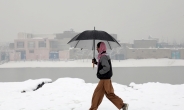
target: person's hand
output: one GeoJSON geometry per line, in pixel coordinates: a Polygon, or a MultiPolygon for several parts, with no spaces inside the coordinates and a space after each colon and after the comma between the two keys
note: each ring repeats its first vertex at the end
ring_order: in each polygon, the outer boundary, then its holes
{"type": "Polygon", "coordinates": [[[92,63],[97,64],[97,62],[95,58],[93,58],[92,61],[92,63]]]}

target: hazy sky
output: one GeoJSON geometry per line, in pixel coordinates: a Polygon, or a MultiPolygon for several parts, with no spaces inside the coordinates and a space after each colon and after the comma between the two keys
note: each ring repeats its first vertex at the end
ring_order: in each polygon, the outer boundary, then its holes
{"type": "Polygon", "coordinates": [[[13,39],[17,37],[17,32],[27,32],[35,34],[46,34],[61,33],[67,30],[74,29],[74,31],[79,32],[86,30],[92,30],[95,26],[97,30],[103,30],[118,35],[118,39],[122,42],[131,42],[135,39],[149,38],[147,36],[155,37],[160,39],[160,41],[166,41],[173,42],[174,39],[177,43],[184,42],[184,0],[0,0],[0,42],[6,41],[5,42],[9,41],[13,42],[13,39]]]}

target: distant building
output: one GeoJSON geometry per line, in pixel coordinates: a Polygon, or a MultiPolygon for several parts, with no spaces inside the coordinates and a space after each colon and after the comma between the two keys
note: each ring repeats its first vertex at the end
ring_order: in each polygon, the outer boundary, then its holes
{"type": "Polygon", "coordinates": [[[35,38],[29,39],[31,38],[27,39],[16,39],[14,40],[15,54],[19,53],[19,56],[11,56],[16,58],[13,60],[21,60],[19,59],[23,60],[27,59],[28,60],[45,60],[49,58],[49,53],[51,49],[50,44],[50,39],[38,38],[39,39],[35,38]]]}
{"type": "Polygon", "coordinates": [[[146,48],[142,49],[141,47],[141,49],[131,48],[127,48],[126,51],[126,55],[125,55],[127,59],[141,59],[156,58],[171,58],[171,50],[169,49],[156,49],[158,48],[150,49],[146,48]]]}
{"type": "Polygon", "coordinates": [[[57,36],[54,34],[37,34],[25,33],[22,32],[18,33],[17,39],[31,39],[35,38],[38,39],[38,38],[42,39],[43,38],[53,39],[57,36]]]}
{"type": "Polygon", "coordinates": [[[157,59],[162,58],[177,59],[184,59],[184,49],[167,49],[161,48],[145,49],[147,48],[143,49],[129,48],[126,49],[125,58],[128,59],[144,59],[155,58],[157,59]]]}
{"type": "MultiPolygon", "coordinates": [[[[70,50],[70,45],[67,44],[71,39],[79,33],[75,32],[72,30],[69,31],[64,31],[63,33],[49,34],[38,34],[26,33],[22,32],[18,33],[17,37],[18,38],[14,40],[14,43],[10,43],[9,46],[9,50],[10,48],[9,54],[10,60],[16,60],[14,61],[21,60],[45,60],[52,59],[50,60],[59,59],[80,58],[84,57],[87,58],[92,57],[88,54],[90,54],[87,50],[86,53],[78,55],[78,57],[73,56],[75,55],[75,54],[73,50],[70,50]]],[[[116,39],[117,39],[117,34],[110,34],[116,39]]]]}
{"type": "Polygon", "coordinates": [[[9,45],[9,49],[12,50],[14,50],[14,43],[10,43],[9,45]]]}
{"type": "Polygon", "coordinates": [[[9,47],[9,43],[0,43],[0,64],[2,60],[4,63],[5,61],[9,61],[9,54],[10,50],[9,47]]]}
{"type": "Polygon", "coordinates": [[[61,59],[69,58],[69,50],[70,46],[67,44],[71,38],[78,34],[73,31],[65,31],[64,33],[56,34],[40,34],[22,33],[18,33],[17,39],[13,40],[15,41],[9,45],[9,48],[14,49],[14,50],[15,51],[10,53],[11,60],[43,60],[54,59],[58,59],[63,58],[61,59]],[[64,55],[61,55],[62,54],[64,55]]]}
{"type": "Polygon", "coordinates": [[[134,43],[133,48],[157,48],[158,40],[154,40],[150,39],[152,40],[149,39],[147,40],[134,40],[134,43]]]}
{"type": "Polygon", "coordinates": [[[67,44],[72,38],[78,34],[80,33],[77,33],[72,30],[70,31],[65,31],[62,33],[58,33],[56,34],[56,38],[54,38],[58,40],[58,48],[61,50],[69,50],[70,46],[70,45],[67,44]]]}
{"type": "Polygon", "coordinates": [[[133,48],[133,44],[127,43],[120,43],[121,46],[125,48],[127,47],[132,48],[133,48]]]}
{"type": "Polygon", "coordinates": [[[78,34],[80,33],[77,33],[72,30],[70,31],[65,31],[62,33],[56,33],[55,36],[56,34],[56,39],[61,39],[70,38],[70,39],[77,35],[78,34]]]}
{"type": "Polygon", "coordinates": [[[152,38],[150,37],[146,40],[134,40],[134,44],[122,43],[121,44],[122,47],[119,51],[121,50],[121,56],[122,56],[126,59],[140,59],[157,58],[161,58],[178,59],[184,59],[184,50],[181,45],[171,45],[167,43],[161,42],[162,43],[158,43],[159,40],[156,38],[152,38]]]}
{"type": "Polygon", "coordinates": [[[18,33],[18,34],[17,38],[20,39],[24,39],[33,38],[33,35],[29,33],[25,33],[22,32],[18,33]]]}

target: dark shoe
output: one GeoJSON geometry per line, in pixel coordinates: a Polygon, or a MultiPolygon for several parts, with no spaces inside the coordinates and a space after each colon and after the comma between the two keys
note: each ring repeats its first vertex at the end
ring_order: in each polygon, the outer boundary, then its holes
{"type": "Polygon", "coordinates": [[[119,110],[128,110],[128,106],[130,106],[126,103],[125,102],[122,108],[122,109],[119,110]]]}

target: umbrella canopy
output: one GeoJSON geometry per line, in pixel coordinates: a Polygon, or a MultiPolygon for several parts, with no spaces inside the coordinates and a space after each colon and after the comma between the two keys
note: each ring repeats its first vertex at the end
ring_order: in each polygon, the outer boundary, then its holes
{"type": "Polygon", "coordinates": [[[112,50],[113,48],[120,47],[120,45],[115,38],[114,39],[111,35],[104,31],[92,30],[89,30],[85,31],[77,35],[68,42],[68,44],[75,48],[89,49],[92,50],[90,49],[94,50],[96,45],[97,45],[98,42],[103,41],[106,45],[107,49],[111,49],[112,50]]]}

